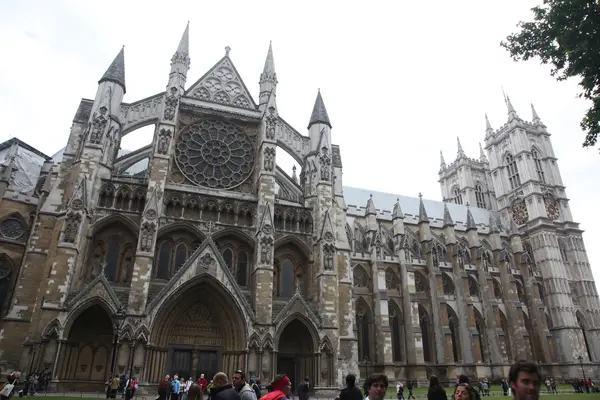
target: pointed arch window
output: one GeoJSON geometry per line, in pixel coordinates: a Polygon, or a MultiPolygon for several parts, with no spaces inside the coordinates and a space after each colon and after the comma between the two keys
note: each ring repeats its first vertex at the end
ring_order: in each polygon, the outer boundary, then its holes
{"type": "Polygon", "coordinates": [[[228,248],[223,251],[223,256],[225,263],[230,271],[233,273],[233,251],[229,248],[228,248]]]}
{"type": "Polygon", "coordinates": [[[487,209],[486,204],[485,197],[482,185],[479,182],[475,187],[475,193],[476,197],[477,207],[480,208],[487,209]]]}
{"type": "Polygon", "coordinates": [[[294,290],[294,264],[289,258],[285,258],[281,266],[280,281],[280,288],[279,295],[280,297],[289,298],[293,296],[294,290]]]}
{"type": "Polygon", "coordinates": [[[462,195],[458,187],[455,187],[453,190],[453,194],[455,203],[461,205],[463,204],[462,197],[462,195]]]}
{"type": "Polygon", "coordinates": [[[158,262],[158,266],[157,270],[156,277],[160,279],[169,279],[170,275],[170,265],[172,250],[172,245],[170,241],[166,241],[162,243],[159,251],[158,262]]]}
{"type": "Polygon", "coordinates": [[[539,153],[536,149],[532,149],[532,156],[535,164],[535,168],[537,173],[538,179],[541,183],[545,183],[545,176],[544,174],[542,162],[539,153]]]}
{"type": "Polygon", "coordinates": [[[186,243],[179,243],[176,248],[175,253],[175,262],[174,269],[173,273],[176,273],[183,265],[187,259],[188,255],[188,247],[186,243]]]}
{"type": "Polygon", "coordinates": [[[401,321],[401,316],[399,312],[396,307],[392,307],[390,311],[389,321],[392,337],[392,344],[393,362],[402,361],[402,348],[403,338],[401,333],[402,331],[403,321],[401,321]]]}
{"type": "Polygon", "coordinates": [[[370,338],[370,313],[367,307],[364,303],[364,300],[360,299],[357,305],[356,310],[356,320],[357,332],[359,360],[362,361],[370,361],[370,347],[371,343],[370,338]]]}
{"type": "Polygon", "coordinates": [[[247,282],[247,276],[248,256],[245,251],[240,251],[238,254],[236,266],[236,280],[238,284],[242,286],[246,286],[247,282]]]}
{"type": "Polygon", "coordinates": [[[520,176],[518,170],[517,164],[512,155],[508,154],[505,159],[506,164],[507,168],[509,181],[511,189],[515,189],[521,185],[520,176]]]}
{"type": "Polygon", "coordinates": [[[117,236],[113,236],[109,239],[107,252],[106,256],[106,260],[105,275],[108,280],[113,282],[117,280],[117,275],[119,259],[121,251],[121,247],[120,238],[117,236]]]}

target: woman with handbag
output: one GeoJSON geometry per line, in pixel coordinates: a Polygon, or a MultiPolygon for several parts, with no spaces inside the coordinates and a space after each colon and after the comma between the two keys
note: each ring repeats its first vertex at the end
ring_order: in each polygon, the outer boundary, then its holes
{"type": "Polygon", "coordinates": [[[0,399],[2,400],[6,400],[10,399],[13,395],[15,386],[18,382],[18,378],[17,373],[13,372],[7,376],[7,382],[3,385],[1,386],[0,391],[0,399]]]}

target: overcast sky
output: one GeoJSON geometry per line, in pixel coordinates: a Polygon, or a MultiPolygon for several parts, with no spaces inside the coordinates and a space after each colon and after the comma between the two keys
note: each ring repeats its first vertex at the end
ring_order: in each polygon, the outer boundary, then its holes
{"type": "MultiPolygon", "coordinates": [[[[333,127],[333,142],[341,146],[345,185],[415,196],[421,191],[426,198],[441,199],[438,177],[440,148],[448,164],[456,158],[456,136],[460,136],[466,155],[476,158],[485,133],[485,112],[495,130],[508,120],[502,93],[503,86],[520,116],[529,121],[531,101],[550,132],[575,221],[580,222],[595,277],[600,280],[600,246],[600,215],[596,207],[599,192],[600,158],[597,150],[580,148],[584,137],[578,125],[588,104],[575,96],[578,92],[576,81],[556,82],[539,62],[514,63],[498,43],[514,30],[517,21],[531,18],[530,8],[542,0],[380,1],[311,1],[295,2],[273,1],[182,2],[171,0],[150,8],[147,1],[20,1],[0,3],[0,55],[0,106],[3,128],[0,139],[17,137],[50,155],[65,146],[71,123],[81,97],[94,98],[98,80],[124,44],[127,91],[124,101],[131,102],[165,90],[171,57],[189,19],[191,68],[188,74],[188,88],[224,55],[224,46],[231,46],[231,58],[257,102],[258,82],[270,40],[272,39],[278,80],[277,99],[280,115],[304,134],[317,92],[320,87],[333,127]]],[[[122,147],[133,150],[150,142],[152,127],[133,132],[123,140],[122,147]]],[[[292,163],[278,152],[277,157],[289,171],[292,163]]]]}

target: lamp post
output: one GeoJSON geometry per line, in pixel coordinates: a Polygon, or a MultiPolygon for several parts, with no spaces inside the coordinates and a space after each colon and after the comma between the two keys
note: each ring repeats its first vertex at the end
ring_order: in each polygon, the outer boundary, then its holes
{"type": "Polygon", "coordinates": [[[125,321],[126,314],[122,307],[119,308],[113,317],[114,327],[113,349],[112,353],[111,364],[111,376],[114,376],[116,367],[116,353],[119,335],[125,321]]]}
{"type": "Polygon", "coordinates": [[[583,380],[586,381],[586,378],[583,365],[583,358],[580,354],[578,357],[578,359],[580,363],[581,368],[583,377],[583,380]]]}

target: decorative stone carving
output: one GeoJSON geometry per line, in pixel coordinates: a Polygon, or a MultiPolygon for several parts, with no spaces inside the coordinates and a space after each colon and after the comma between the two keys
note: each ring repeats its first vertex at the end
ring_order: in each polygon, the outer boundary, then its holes
{"type": "Polygon", "coordinates": [[[167,129],[161,129],[159,135],[158,134],[157,149],[157,153],[159,154],[166,155],[168,152],[171,136],[171,130],[167,129]]]}
{"type": "Polygon", "coordinates": [[[211,254],[207,252],[200,258],[200,264],[204,269],[208,269],[214,265],[215,260],[211,254]]]}
{"type": "Polygon", "coordinates": [[[22,221],[18,219],[14,218],[7,218],[0,223],[0,235],[5,238],[14,240],[22,237],[25,232],[25,227],[22,221]]]}
{"type": "Polygon", "coordinates": [[[261,250],[261,263],[266,264],[270,264],[272,259],[272,249],[274,241],[272,237],[268,236],[263,236],[265,237],[262,237],[260,242],[261,250]]]}
{"type": "Polygon", "coordinates": [[[154,234],[156,230],[156,226],[154,222],[144,222],[141,229],[140,250],[144,252],[148,252],[152,251],[154,238],[154,234]]]}
{"type": "Polygon", "coordinates": [[[91,122],[89,141],[93,144],[100,144],[106,127],[108,123],[107,111],[108,111],[106,107],[103,106],[99,108],[99,114],[94,113],[92,123],[91,122]]]}
{"type": "Polygon", "coordinates": [[[254,109],[254,104],[251,103],[250,96],[247,92],[241,79],[235,71],[230,59],[227,57],[211,71],[206,76],[192,92],[192,96],[201,100],[210,101],[221,104],[225,104],[247,109],[254,109]]]}
{"type": "Polygon", "coordinates": [[[546,210],[548,216],[551,220],[555,220],[559,218],[560,217],[560,213],[558,204],[556,200],[552,194],[547,192],[544,196],[544,202],[546,210]]]}
{"type": "Polygon", "coordinates": [[[457,261],[459,269],[464,270],[464,255],[462,251],[462,249],[460,249],[457,255],[457,261]]]}
{"type": "Polygon", "coordinates": [[[392,270],[388,268],[385,272],[386,289],[390,290],[391,289],[398,289],[396,286],[396,280],[394,274],[392,270]]]}
{"type": "Polygon", "coordinates": [[[245,134],[242,126],[215,119],[205,119],[183,128],[178,135],[175,146],[175,161],[180,172],[193,183],[199,186],[215,189],[232,189],[244,183],[252,174],[255,162],[253,141],[245,134]]]}
{"type": "Polygon", "coordinates": [[[484,250],[482,257],[482,264],[484,271],[488,272],[491,265],[491,257],[489,252],[485,251],[484,250]]]}
{"type": "Polygon", "coordinates": [[[272,107],[272,106],[268,108],[268,114],[265,119],[266,123],[266,138],[270,140],[274,140],[275,138],[276,129],[277,123],[277,118],[274,113],[276,108],[272,107]]]}
{"type": "Polygon", "coordinates": [[[67,243],[75,243],[79,229],[80,224],[82,219],[81,214],[74,212],[69,212],[65,219],[65,226],[63,236],[63,241],[67,243]]]}
{"type": "Polygon", "coordinates": [[[275,149],[270,147],[265,149],[264,154],[264,169],[269,172],[271,172],[274,170],[275,162],[274,163],[275,155],[275,149]]]}
{"type": "Polygon", "coordinates": [[[432,262],[434,267],[439,267],[438,251],[437,247],[433,247],[432,254],[432,262]]]}
{"type": "Polygon", "coordinates": [[[512,208],[512,217],[517,225],[523,225],[528,221],[529,217],[527,207],[525,201],[522,199],[513,203],[512,208]]]}
{"type": "Polygon", "coordinates": [[[170,95],[166,96],[165,102],[164,119],[168,121],[173,121],[175,116],[175,111],[179,100],[178,91],[176,87],[170,87],[170,95]]]}
{"type": "Polygon", "coordinates": [[[334,258],[336,250],[335,246],[332,244],[327,244],[323,245],[324,263],[324,269],[327,271],[332,271],[334,268],[334,258]]]}
{"type": "Polygon", "coordinates": [[[321,154],[319,159],[320,163],[321,180],[328,181],[330,180],[330,175],[331,157],[328,152],[328,148],[324,146],[321,150],[321,154]]]}

